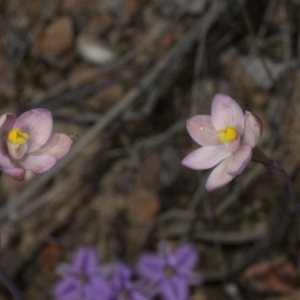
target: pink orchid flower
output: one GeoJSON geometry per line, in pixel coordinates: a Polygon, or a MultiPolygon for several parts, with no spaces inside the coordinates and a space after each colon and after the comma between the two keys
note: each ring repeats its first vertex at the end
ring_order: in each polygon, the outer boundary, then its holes
{"type": "Polygon", "coordinates": [[[238,104],[227,95],[217,94],[212,100],[211,116],[205,115],[197,115],[187,120],[187,129],[192,139],[202,147],[192,152],[183,159],[182,164],[192,169],[199,170],[203,170],[215,167],[208,178],[205,186],[208,191],[212,191],[221,188],[231,181],[234,177],[242,173],[246,166],[250,162],[252,155],[252,150],[259,141],[262,131],[262,124],[259,118],[253,114],[247,111],[244,113],[238,104]]]}
{"type": "Polygon", "coordinates": [[[18,117],[10,113],[5,114],[0,117],[0,167],[2,171],[17,180],[22,181],[31,179],[35,175],[47,171],[56,164],[58,160],[65,156],[68,152],[72,144],[72,140],[68,135],[60,133],[51,133],[53,124],[51,112],[45,109],[33,109],[24,113],[18,117]]]}

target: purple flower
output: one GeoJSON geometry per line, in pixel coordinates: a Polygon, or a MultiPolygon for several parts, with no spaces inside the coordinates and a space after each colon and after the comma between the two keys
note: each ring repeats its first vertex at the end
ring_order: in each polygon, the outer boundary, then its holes
{"type": "Polygon", "coordinates": [[[126,264],[119,262],[118,262],[113,265],[113,272],[111,280],[112,285],[114,293],[112,300],[150,300],[140,292],[137,287],[131,280],[132,275],[131,271],[126,264]]]}
{"type": "Polygon", "coordinates": [[[0,116],[0,167],[2,171],[17,180],[21,181],[30,179],[36,174],[44,172],[48,170],[56,164],[58,160],[65,156],[71,147],[72,140],[68,135],[60,133],[51,133],[53,124],[51,112],[45,109],[33,109],[24,113],[18,117],[16,115],[8,113],[0,116]]]}
{"type": "Polygon", "coordinates": [[[197,284],[201,282],[200,276],[198,276],[192,271],[198,260],[198,254],[195,248],[189,244],[184,244],[180,246],[172,253],[167,247],[166,242],[160,242],[158,254],[143,254],[140,258],[137,265],[137,272],[143,277],[152,283],[159,291],[164,300],[187,300],[189,296],[189,290],[188,286],[192,284],[197,284]]]}
{"type": "Polygon", "coordinates": [[[72,266],[65,265],[63,264],[58,266],[58,272],[64,277],[55,287],[53,292],[56,299],[61,300],[110,300],[112,294],[111,285],[103,277],[99,270],[97,256],[94,248],[90,247],[83,247],[78,249],[75,253],[72,266]]]}
{"type": "Polygon", "coordinates": [[[205,115],[197,115],[187,120],[187,130],[195,142],[202,146],[188,155],[183,159],[182,164],[190,168],[197,170],[202,170],[211,168],[216,166],[208,178],[206,184],[206,190],[211,191],[223,187],[236,176],[242,173],[246,166],[250,162],[252,155],[252,150],[259,141],[262,131],[262,124],[259,118],[253,114],[247,111],[244,113],[238,104],[228,96],[221,94],[216,94],[212,101],[211,116],[205,115]]]}

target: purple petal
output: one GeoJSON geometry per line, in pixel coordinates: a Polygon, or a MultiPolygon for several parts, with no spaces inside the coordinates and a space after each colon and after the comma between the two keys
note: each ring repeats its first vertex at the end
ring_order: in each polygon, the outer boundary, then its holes
{"type": "Polygon", "coordinates": [[[176,250],[175,255],[177,271],[185,275],[189,273],[195,266],[197,263],[199,255],[195,248],[195,247],[190,244],[180,245],[176,250]]]}
{"type": "Polygon", "coordinates": [[[31,170],[32,172],[36,174],[44,172],[48,170],[52,167],[57,163],[57,159],[54,156],[50,155],[25,155],[22,159],[18,161],[18,164],[23,168],[27,170],[31,170]]]}
{"type": "Polygon", "coordinates": [[[93,287],[93,286],[88,285],[84,285],[82,288],[83,290],[82,297],[79,299],[98,300],[100,295],[101,295],[101,299],[103,298],[103,300],[108,300],[108,298],[106,297],[102,297],[103,296],[101,292],[93,287]]]}
{"type": "Polygon", "coordinates": [[[75,279],[71,277],[68,277],[58,283],[54,289],[54,294],[57,299],[62,300],[72,300],[79,299],[80,297],[80,287],[76,280],[75,279]]]}
{"type": "Polygon", "coordinates": [[[24,144],[17,145],[13,143],[8,140],[7,143],[7,145],[8,151],[10,155],[13,159],[18,160],[22,158],[27,151],[28,147],[28,144],[26,143],[22,143],[24,144]]]}
{"type": "Polygon", "coordinates": [[[45,144],[48,140],[50,136],[52,129],[52,125],[53,125],[51,112],[45,109],[33,109],[26,112],[19,116],[16,121],[13,127],[16,128],[20,128],[22,132],[29,134],[29,139],[27,140],[28,146],[28,152],[32,152],[38,149],[45,144]]]}
{"type": "Polygon", "coordinates": [[[103,279],[100,275],[94,275],[90,277],[90,283],[84,286],[84,290],[85,298],[88,299],[93,299],[98,300],[99,298],[104,300],[108,300],[111,298],[112,294],[112,289],[109,283],[103,279]]]}
{"type": "Polygon", "coordinates": [[[198,149],[194,151],[185,157],[182,162],[183,165],[192,169],[199,170],[203,170],[211,168],[218,164],[218,163],[233,154],[227,150],[226,144],[221,144],[223,145],[213,146],[205,146],[198,149]]]}
{"type": "Polygon", "coordinates": [[[172,252],[171,252],[170,248],[165,240],[162,240],[158,243],[157,248],[157,249],[159,253],[160,254],[165,258],[171,256],[172,256],[172,252]]]}
{"type": "Polygon", "coordinates": [[[50,135],[50,137],[46,144],[41,147],[41,148],[34,152],[34,154],[38,153],[39,154],[49,154],[55,156],[58,160],[65,156],[68,152],[73,142],[73,141],[68,135],[61,133],[55,133],[50,135]]]}
{"type": "Polygon", "coordinates": [[[140,278],[136,283],[135,281],[135,286],[140,292],[141,290],[143,294],[148,296],[149,297],[153,297],[158,294],[160,290],[159,286],[151,281],[150,281],[145,278],[140,278]]]}
{"type": "Polygon", "coordinates": [[[74,268],[77,272],[87,274],[93,273],[93,272],[97,271],[98,265],[98,259],[97,254],[94,248],[92,247],[80,247],[75,253],[73,261],[74,261],[74,268]]]}
{"type": "Polygon", "coordinates": [[[213,99],[212,104],[212,122],[216,130],[220,130],[230,126],[236,129],[241,136],[244,131],[244,115],[242,110],[238,104],[233,99],[226,95],[221,94],[217,94],[213,99]]]}
{"type": "Polygon", "coordinates": [[[168,266],[176,268],[175,264],[176,262],[174,255],[174,254],[171,250],[171,249],[165,240],[161,240],[158,245],[157,247],[158,251],[159,254],[163,263],[163,268],[164,270],[165,266],[168,266]]]}
{"type": "Polygon", "coordinates": [[[241,174],[247,165],[250,161],[252,156],[252,150],[251,146],[247,145],[244,145],[234,153],[230,158],[227,168],[227,173],[233,176],[235,176],[241,174]]]}
{"type": "Polygon", "coordinates": [[[130,299],[133,300],[149,300],[151,299],[147,297],[142,294],[138,291],[133,291],[131,294],[131,295],[130,299]]]}
{"type": "Polygon", "coordinates": [[[156,283],[160,281],[164,276],[163,268],[164,266],[164,261],[162,257],[158,255],[152,254],[143,254],[139,259],[137,265],[137,272],[142,276],[156,283]]]}
{"type": "Polygon", "coordinates": [[[212,172],[210,174],[205,185],[206,189],[209,191],[213,191],[220,188],[224,186],[231,181],[234,177],[234,176],[228,174],[226,171],[230,158],[230,157],[221,162],[220,164],[216,166],[212,172]]]}
{"type": "Polygon", "coordinates": [[[114,264],[113,271],[112,279],[111,280],[114,287],[119,288],[123,286],[126,281],[130,281],[131,275],[131,271],[127,265],[121,262],[118,262],[114,264]]]}
{"type": "Polygon", "coordinates": [[[162,282],[161,287],[161,293],[163,300],[187,300],[189,295],[188,286],[186,280],[178,276],[174,276],[169,279],[162,282]]]}
{"type": "Polygon", "coordinates": [[[202,146],[209,146],[218,145],[221,143],[218,138],[216,130],[213,125],[211,116],[203,115],[197,115],[187,120],[187,129],[190,135],[195,142],[202,146]]]}
{"type": "Polygon", "coordinates": [[[261,136],[262,132],[262,123],[260,119],[254,114],[247,111],[246,110],[245,117],[245,126],[243,138],[242,143],[248,145],[249,145],[253,148],[256,146],[261,136]]]}

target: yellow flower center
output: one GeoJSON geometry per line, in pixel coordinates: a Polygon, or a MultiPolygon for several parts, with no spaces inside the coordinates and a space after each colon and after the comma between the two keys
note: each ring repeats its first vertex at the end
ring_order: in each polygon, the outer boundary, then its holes
{"type": "Polygon", "coordinates": [[[218,130],[217,133],[218,137],[220,141],[226,143],[224,142],[229,142],[233,140],[237,137],[237,131],[232,127],[228,126],[224,129],[218,130]]]}
{"type": "Polygon", "coordinates": [[[14,144],[16,145],[20,145],[24,143],[29,139],[29,135],[27,133],[23,132],[18,128],[14,128],[9,132],[8,136],[8,140],[14,144]]]}

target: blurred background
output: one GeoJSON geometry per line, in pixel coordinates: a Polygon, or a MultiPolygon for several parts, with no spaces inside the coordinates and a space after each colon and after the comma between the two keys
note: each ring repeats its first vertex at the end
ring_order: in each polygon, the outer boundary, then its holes
{"type": "MultiPolygon", "coordinates": [[[[300,142],[300,69],[300,0],[76,0],[0,0],[0,113],[11,112],[19,114],[31,108],[42,107],[52,111],[54,119],[54,131],[67,133],[75,139],[72,151],[54,169],[26,183],[17,182],[5,175],[0,178],[0,201],[1,261],[8,273],[20,287],[26,299],[51,299],[49,291],[58,278],[54,270],[59,262],[68,261],[74,249],[83,244],[95,245],[101,256],[101,261],[106,262],[118,257],[132,265],[141,251],[155,249],[158,239],[194,242],[202,255],[197,271],[203,273],[206,284],[193,289],[191,300],[232,299],[299,299],[300,238],[299,218],[289,206],[289,198],[283,179],[252,162],[243,174],[217,192],[207,193],[203,187],[209,172],[197,172],[181,166],[182,158],[197,147],[185,131],[185,120],[195,114],[209,114],[213,95],[220,92],[230,95],[245,109],[256,113],[263,120],[264,132],[258,146],[285,169],[299,190],[300,142]]],[[[1,286],[0,299],[12,299],[1,286]]]]}

